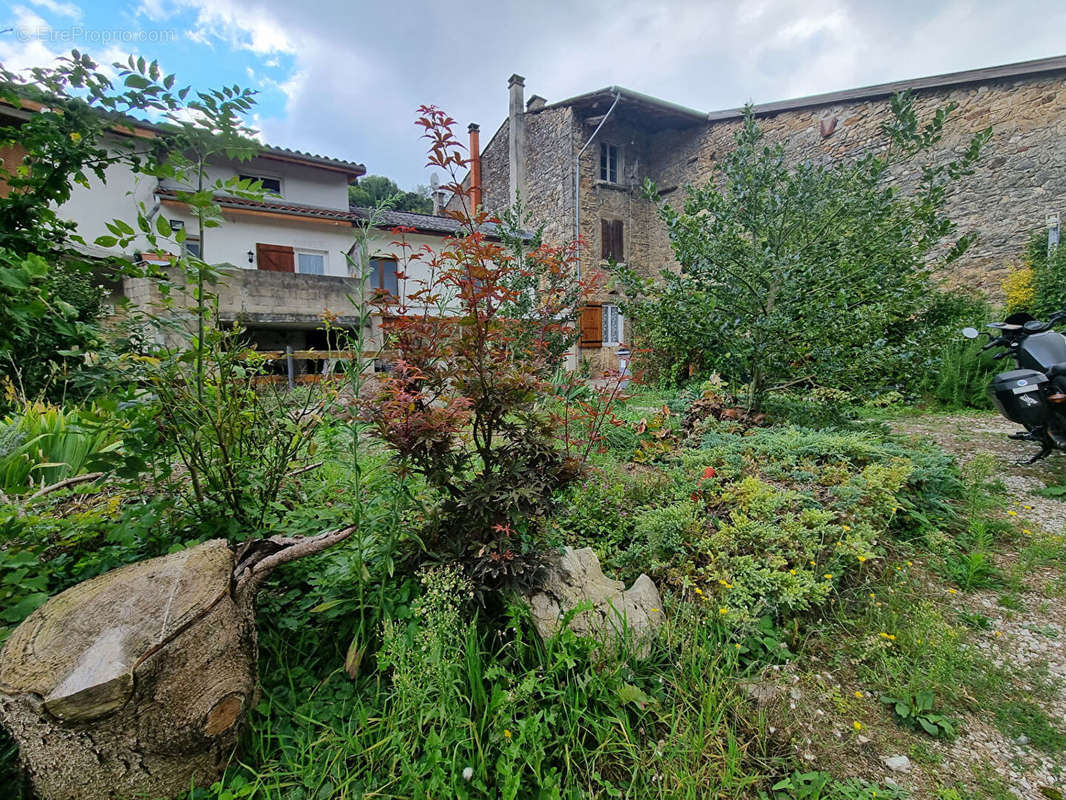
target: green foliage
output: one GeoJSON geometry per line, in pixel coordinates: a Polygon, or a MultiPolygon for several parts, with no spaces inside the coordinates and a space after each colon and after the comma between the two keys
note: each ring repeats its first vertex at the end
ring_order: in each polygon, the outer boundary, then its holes
{"type": "Polygon", "coordinates": [[[624,653],[605,661],[568,630],[542,644],[522,611],[514,610],[504,633],[483,633],[468,617],[470,585],[454,567],[423,572],[420,594],[394,609],[395,617],[382,626],[386,644],[356,682],[306,658],[311,643],[320,650],[324,629],[316,622],[280,632],[267,617],[262,620],[264,694],[253,718],[248,753],[216,787],[193,794],[194,798],[276,797],[298,786],[306,797],[387,794],[404,797],[539,798],[623,797],[699,800],[709,795],[744,796],[766,781],[766,767],[776,761],[759,743],[758,723],[738,692],[732,657],[717,632],[681,609],[670,633],[643,661],[624,653]]]}
{"type": "Polygon", "coordinates": [[[27,493],[34,485],[49,485],[65,478],[113,466],[118,458],[117,451],[121,444],[121,424],[99,409],[67,410],[33,403],[0,421],[0,490],[9,494],[27,493]]]}
{"type": "MultiPolygon", "coordinates": [[[[630,301],[628,308],[633,318],[650,326],[649,341],[671,340],[671,331],[685,325],[683,339],[665,347],[666,371],[675,375],[693,353],[715,354],[713,366],[732,381],[748,383],[749,406],[759,406],[766,391],[801,380],[838,388],[914,386],[921,376],[945,302],[930,277],[927,262],[937,244],[956,230],[944,211],[948,189],[971,172],[990,131],[977,134],[962,154],[950,160],[936,160],[931,150],[939,143],[951,106],[938,110],[924,126],[918,123],[910,96],[900,95],[892,99],[893,119],[883,127],[884,142],[857,160],[821,165],[809,161],[790,168],[784,144],[768,145],[750,108],[736,136],[735,146],[718,162],[718,174],[705,185],[687,188],[682,208],[659,205],[681,272],[664,272],[660,282],[644,280],[625,267],[617,270],[630,301]],[[920,157],[928,160],[912,193],[905,197],[894,183],[893,165],[920,157]],[[671,321],[664,327],[657,306],[667,299],[671,321]]],[[[966,250],[973,236],[963,235],[944,256],[949,261],[966,250]]]]}
{"type": "Polygon", "coordinates": [[[395,182],[385,176],[367,175],[348,187],[350,205],[362,208],[376,208],[383,205],[394,210],[427,214],[433,213],[433,202],[427,187],[420,186],[415,192],[401,190],[395,182]]]}
{"type": "Polygon", "coordinates": [[[8,376],[5,383],[7,397],[0,400],[0,409],[9,404],[15,393],[24,398],[57,400],[85,396],[71,386],[71,374],[86,369],[85,356],[99,347],[102,336],[96,323],[103,307],[104,291],[94,284],[84,265],[52,255],[52,264],[36,254],[17,256],[14,252],[0,249],[0,362],[8,376]]]}
{"type": "Polygon", "coordinates": [[[1032,269],[1033,296],[1027,308],[1022,309],[1041,319],[1045,318],[1052,313],[1066,308],[1066,247],[1060,245],[1049,254],[1046,233],[1042,232],[1036,234],[1031,238],[1026,250],[1026,261],[1032,269]]]}
{"type": "Polygon", "coordinates": [[[282,486],[291,471],[301,466],[314,447],[313,435],[322,414],[322,400],[310,391],[284,396],[274,383],[256,386],[267,370],[262,358],[240,345],[240,330],[226,331],[210,331],[201,348],[167,353],[160,362],[152,358],[149,378],[159,403],[158,424],[161,468],[170,475],[173,491],[184,498],[188,513],[205,524],[218,525],[218,532],[240,540],[272,528],[288,511],[278,498],[282,486]],[[185,469],[172,474],[168,457],[176,457],[185,469]],[[208,367],[200,383],[196,380],[204,361],[208,367]]]}
{"type": "Polygon", "coordinates": [[[980,352],[984,342],[979,340],[967,340],[956,335],[951,337],[942,345],[939,363],[936,370],[929,374],[924,390],[932,399],[949,408],[987,408],[991,406],[988,394],[988,386],[993,376],[1005,367],[993,360],[994,352],[980,352]]]}
{"type": "Polygon", "coordinates": [[[1032,746],[1050,754],[1062,753],[1066,748],[1066,734],[1047,712],[1044,706],[1029,697],[1007,699],[999,704],[994,710],[995,723],[1000,730],[1014,740],[1023,735],[1027,737],[1032,746]]]}
{"type": "Polygon", "coordinates": [[[904,800],[908,795],[901,788],[870,783],[858,779],[838,780],[828,773],[817,771],[800,772],[795,770],[792,774],[774,784],[770,793],[760,796],[774,800],[874,800],[879,797],[885,800],[904,800]]]}
{"type": "Polygon", "coordinates": [[[764,411],[772,422],[786,422],[806,427],[821,428],[845,425],[849,421],[856,419],[859,412],[857,398],[849,392],[839,389],[817,387],[812,390],[803,392],[785,391],[768,396],[763,405],[764,411]]]}
{"type": "Polygon", "coordinates": [[[904,724],[923,731],[933,737],[953,738],[955,734],[954,723],[946,716],[935,711],[935,697],[933,691],[923,690],[896,697],[886,695],[880,696],[880,702],[891,707],[897,718],[904,724]]]}
{"type": "Polygon", "coordinates": [[[684,550],[686,541],[699,534],[700,524],[695,503],[687,499],[656,508],[648,508],[640,511],[633,517],[633,532],[631,541],[621,560],[623,565],[640,568],[645,571],[657,571],[677,558],[684,550]]]}

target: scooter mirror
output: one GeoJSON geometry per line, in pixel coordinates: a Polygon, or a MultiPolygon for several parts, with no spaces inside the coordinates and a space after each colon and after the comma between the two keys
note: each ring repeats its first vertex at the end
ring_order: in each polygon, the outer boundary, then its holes
{"type": "Polygon", "coordinates": [[[968,339],[975,339],[981,334],[976,328],[972,327],[965,327],[961,332],[964,337],[968,339]]]}

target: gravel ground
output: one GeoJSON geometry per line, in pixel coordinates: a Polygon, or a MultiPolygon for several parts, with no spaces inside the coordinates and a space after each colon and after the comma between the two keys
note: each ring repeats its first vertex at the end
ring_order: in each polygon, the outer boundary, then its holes
{"type": "MultiPolygon", "coordinates": [[[[1029,677],[1033,701],[1047,711],[1053,722],[1062,728],[1066,722],[1066,583],[1061,572],[1048,567],[1021,572],[1022,589],[1011,608],[1002,607],[1000,591],[978,591],[960,594],[960,607],[988,618],[988,629],[975,631],[975,645],[990,655],[997,664],[1009,666],[1029,677]]],[[[892,422],[896,431],[933,440],[965,462],[979,452],[991,452],[996,458],[1011,498],[1008,514],[1029,537],[1061,536],[1066,526],[1066,502],[1033,494],[1046,485],[1066,482],[1066,453],[1055,453],[1037,464],[1024,466],[1017,463],[1035,453],[1035,445],[1005,438],[1018,427],[990,413],[925,416],[892,422]]],[[[944,775],[992,771],[1020,798],[1062,797],[1051,790],[1066,792],[1066,754],[1050,755],[1034,747],[1024,734],[1011,740],[994,726],[994,719],[967,719],[964,732],[944,750],[944,775]]],[[[1019,551],[1003,548],[997,555],[998,565],[1005,570],[1018,563],[1019,551]]]]}

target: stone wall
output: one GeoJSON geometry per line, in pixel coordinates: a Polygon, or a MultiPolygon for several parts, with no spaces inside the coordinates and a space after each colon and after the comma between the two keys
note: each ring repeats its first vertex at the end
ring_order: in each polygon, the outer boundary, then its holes
{"type": "MultiPolygon", "coordinates": [[[[1056,72],[919,90],[916,108],[922,121],[946,103],[958,103],[939,148],[943,156],[966,145],[972,134],[989,126],[993,133],[974,175],[966,177],[949,201],[948,211],[962,232],[977,232],[977,244],[942,276],[946,284],[969,287],[997,297],[1008,265],[1018,258],[1032,232],[1042,230],[1049,213],[1066,214],[1066,73],[1056,72]]],[[[624,220],[626,259],[642,273],[653,277],[665,268],[676,269],[666,232],[653,205],[641,196],[644,177],[654,180],[667,203],[681,202],[685,185],[712,179],[715,163],[731,146],[740,121],[734,116],[681,129],[655,130],[654,122],[641,126],[610,118],[581,160],[582,268],[588,270],[600,259],[600,218],[624,220]],[[618,187],[599,182],[599,140],[622,145],[625,176],[618,187]]],[[[593,131],[569,105],[527,113],[526,204],[537,222],[546,225],[546,239],[558,242],[573,239],[573,157],[593,131]]],[[[890,116],[888,96],[760,114],[759,123],[770,142],[786,141],[788,157],[794,163],[856,157],[881,143],[880,126],[890,116]]],[[[481,156],[487,208],[503,209],[508,202],[507,121],[481,156]]],[[[906,188],[915,179],[920,165],[899,168],[897,177],[906,188]]]]}
{"type": "MultiPolygon", "coordinates": [[[[1048,214],[1066,212],[1066,75],[1054,73],[920,91],[915,106],[921,120],[928,119],[937,108],[951,102],[959,105],[946,126],[940,151],[957,151],[966,146],[972,134],[989,126],[993,132],[974,175],[965,177],[949,200],[948,211],[962,232],[975,231],[979,237],[974,247],[943,276],[946,284],[975,288],[997,297],[1008,265],[1017,259],[1032,232],[1043,229],[1048,214]]],[[[769,141],[787,141],[790,161],[827,161],[858,156],[880,143],[879,126],[890,117],[888,97],[819,107],[794,109],[760,117],[759,122],[769,141]]],[[[714,160],[731,146],[739,121],[715,121],[693,135],[661,134],[650,147],[655,156],[650,176],[663,188],[705,181],[712,177],[714,160]]],[[[672,261],[665,235],[656,239],[648,254],[649,265],[672,261]]],[[[918,170],[917,163],[898,172],[904,186],[912,184],[918,170]]],[[[669,201],[684,194],[679,188],[669,201]]]]}

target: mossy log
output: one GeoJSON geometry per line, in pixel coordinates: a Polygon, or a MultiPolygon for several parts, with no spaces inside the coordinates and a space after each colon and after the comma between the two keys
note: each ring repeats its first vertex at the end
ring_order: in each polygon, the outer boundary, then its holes
{"type": "Polygon", "coordinates": [[[214,540],[173,554],[123,567],[77,585],[49,600],[18,627],[0,653],[0,718],[18,744],[22,766],[39,800],[123,800],[170,797],[218,779],[232,754],[249,708],[255,706],[258,690],[254,596],[261,581],[277,565],[322,549],[348,536],[352,528],[301,539],[276,538],[252,542],[235,554],[224,540],[214,540]]]}

